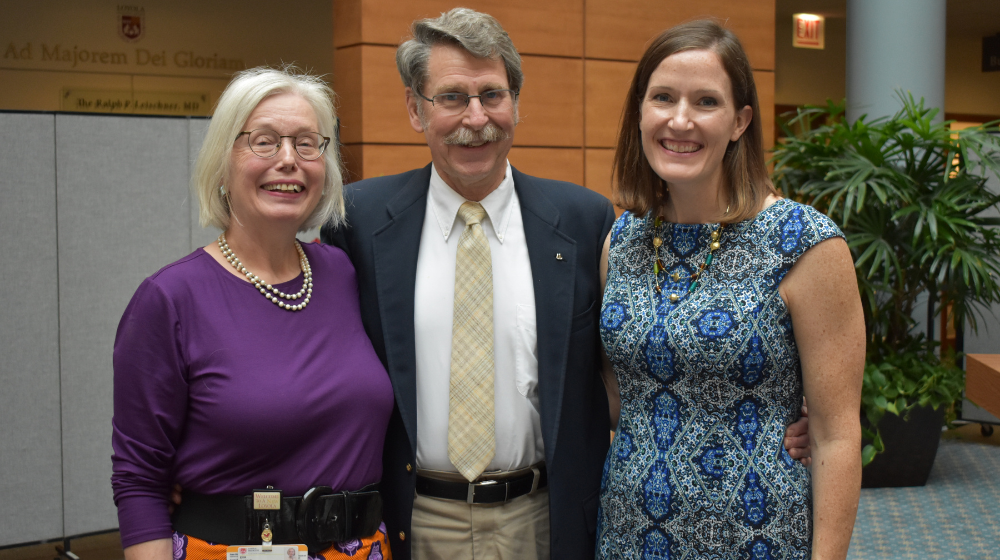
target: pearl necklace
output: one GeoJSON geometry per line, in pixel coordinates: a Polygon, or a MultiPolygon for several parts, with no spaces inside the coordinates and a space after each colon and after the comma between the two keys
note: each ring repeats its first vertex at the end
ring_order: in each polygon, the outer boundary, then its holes
{"type": "Polygon", "coordinates": [[[304,276],[303,286],[296,294],[287,294],[268,284],[247,269],[230,248],[223,233],[219,236],[217,243],[223,255],[236,270],[243,275],[269,300],[281,308],[291,311],[298,311],[303,309],[308,305],[313,291],[312,272],[310,264],[304,251],[296,239],[295,246],[299,256],[300,268],[304,276]],[[296,300],[304,296],[303,302],[296,304],[289,304],[282,300],[296,300]]]}
{"type": "MultiPolygon", "coordinates": [[[[718,228],[711,233],[711,239],[709,247],[709,253],[697,271],[682,277],[680,272],[675,272],[669,277],[675,282],[690,278],[692,281],[687,291],[688,295],[697,289],[698,280],[713,261],[714,254],[721,246],[721,233],[725,224],[720,224],[718,228]]],[[[658,294],[662,292],[659,279],[659,273],[666,270],[666,266],[659,257],[658,252],[663,242],[663,238],[658,235],[662,220],[658,215],[654,220],[654,229],[652,242],[654,249],[654,261],[653,266],[655,290],[658,294]]],[[[668,298],[671,303],[677,303],[682,296],[675,292],[669,294],[668,298]]]]}

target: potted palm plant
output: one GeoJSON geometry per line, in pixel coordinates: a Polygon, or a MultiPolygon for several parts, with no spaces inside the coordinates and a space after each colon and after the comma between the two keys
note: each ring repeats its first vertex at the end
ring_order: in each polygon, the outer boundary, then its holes
{"type": "Polygon", "coordinates": [[[957,325],[968,324],[973,330],[990,305],[1000,301],[1000,219],[990,216],[990,209],[997,209],[1000,197],[985,185],[990,174],[1000,176],[1000,139],[997,122],[953,132],[950,121],[934,121],[938,111],[901,92],[902,108],[892,117],[846,122],[843,103],[801,108],[782,125],[786,138],[776,146],[772,160],[775,184],[786,196],[811,204],[831,217],[841,227],[854,257],[866,322],[867,343],[862,405],[865,444],[862,453],[864,485],[920,485],[927,481],[944,419],[953,420],[953,405],[964,389],[964,371],[956,366],[954,353],[938,351],[937,343],[915,329],[918,301],[929,296],[938,301],[937,310],[950,306],[957,325]]]}

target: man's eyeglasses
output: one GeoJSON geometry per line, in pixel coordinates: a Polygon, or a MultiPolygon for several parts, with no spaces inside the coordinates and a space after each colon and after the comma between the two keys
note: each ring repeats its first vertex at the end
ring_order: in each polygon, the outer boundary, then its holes
{"type": "Polygon", "coordinates": [[[266,129],[256,129],[251,131],[244,131],[239,133],[235,139],[247,134],[249,147],[255,155],[264,158],[271,158],[280,150],[282,138],[292,138],[293,147],[298,156],[304,160],[315,160],[322,156],[329,144],[331,139],[314,132],[303,133],[296,136],[283,136],[272,130],[266,129]]]}
{"type": "Polygon", "coordinates": [[[422,93],[416,92],[420,97],[431,102],[437,108],[450,113],[458,113],[464,111],[468,106],[471,99],[478,98],[483,108],[488,111],[494,111],[504,109],[517,99],[519,92],[511,89],[496,89],[485,91],[478,95],[471,95],[454,92],[439,94],[432,97],[426,97],[422,93]]]}

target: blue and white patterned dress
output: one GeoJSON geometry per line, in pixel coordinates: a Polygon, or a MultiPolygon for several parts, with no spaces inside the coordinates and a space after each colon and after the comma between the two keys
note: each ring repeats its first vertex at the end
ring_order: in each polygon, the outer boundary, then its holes
{"type": "Polygon", "coordinates": [[[601,335],[620,387],[622,407],[618,430],[605,464],[598,522],[597,558],[602,559],[801,559],[810,555],[812,530],[810,478],[808,470],[788,455],[782,444],[786,427],[798,417],[802,394],[801,369],[790,316],[777,290],[782,279],[805,250],[826,239],[844,235],[831,220],[812,208],[783,198],[747,221],[724,227],[720,246],[695,291],[688,293],[689,276],[707,257],[710,235],[719,225],[660,224],[663,293],[654,291],[653,219],[623,214],[612,229],[607,285],[601,315],[601,335]],[[682,295],[677,303],[669,302],[669,293],[682,295]],[[680,281],[668,278],[680,271],[680,281]]]}

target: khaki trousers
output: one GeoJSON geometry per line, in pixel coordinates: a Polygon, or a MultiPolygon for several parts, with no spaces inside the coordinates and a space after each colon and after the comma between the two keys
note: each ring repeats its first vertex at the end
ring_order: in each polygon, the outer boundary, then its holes
{"type": "Polygon", "coordinates": [[[550,556],[550,543],[548,489],[544,487],[534,493],[516,498],[505,503],[472,505],[462,502],[415,495],[411,531],[413,560],[548,560],[550,556]]]}

